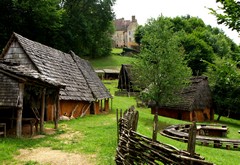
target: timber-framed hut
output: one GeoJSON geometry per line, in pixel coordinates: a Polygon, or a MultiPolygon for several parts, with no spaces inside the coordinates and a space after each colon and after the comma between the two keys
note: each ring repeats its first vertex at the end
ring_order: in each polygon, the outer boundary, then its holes
{"type": "Polygon", "coordinates": [[[214,118],[214,111],[212,105],[212,100],[211,91],[208,82],[208,77],[204,76],[198,76],[190,79],[191,81],[190,85],[184,89],[182,91],[179,95],[180,99],[178,102],[174,103],[170,103],[166,105],[161,105],[157,108],[156,108],[154,104],[150,105],[152,114],[155,114],[157,109],[157,112],[157,113],[162,116],[173,118],[181,120],[191,121],[195,121],[200,122],[213,120],[214,118]]]}
{"type": "Polygon", "coordinates": [[[43,132],[43,121],[55,120],[55,127],[57,127],[57,123],[59,116],[64,115],[74,118],[88,114],[98,114],[109,111],[109,107],[111,95],[92,68],[89,62],[72,53],[74,52],[66,53],[61,51],[28,39],[14,32],[11,37],[0,56],[0,73],[2,78],[0,82],[0,123],[7,123],[7,127],[8,129],[13,122],[8,122],[9,119],[16,119],[16,132],[18,137],[21,136],[21,124],[25,118],[33,118],[40,121],[40,128],[43,132]]]}

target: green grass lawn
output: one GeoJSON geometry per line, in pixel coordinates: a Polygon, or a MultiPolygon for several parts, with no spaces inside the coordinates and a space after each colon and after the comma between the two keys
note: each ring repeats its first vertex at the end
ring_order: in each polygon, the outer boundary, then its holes
{"type": "Polygon", "coordinates": [[[94,68],[95,69],[120,69],[122,63],[123,64],[129,64],[133,61],[135,60],[133,59],[135,58],[126,56],[122,56],[118,53],[121,53],[122,50],[120,49],[113,49],[113,51],[112,55],[105,57],[103,57],[95,59],[91,59],[89,60],[92,65],[94,68]]]}
{"type": "MultiPolygon", "coordinates": [[[[117,143],[116,109],[120,109],[124,110],[128,108],[132,105],[136,105],[135,97],[126,97],[114,96],[112,104],[112,109],[109,114],[97,115],[89,115],[82,118],[74,119],[70,121],[63,121],[59,122],[59,128],[55,134],[51,135],[47,135],[43,138],[39,139],[35,139],[23,138],[19,139],[13,138],[0,138],[0,164],[17,164],[18,160],[13,157],[19,154],[19,149],[25,149],[43,147],[49,147],[55,150],[60,150],[71,153],[77,153],[87,155],[93,155],[95,156],[93,161],[98,165],[115,165],[114,157],[115,158],[117,143]],[[67,139],[60,138],[63,134],[68,134],[67,139]]],[[[207,161],[213,162],[218,165],[235,165],[240,164],[240,149],[236,150],[229,150],[219,149],[197,145],[196,148],[196,152],[205,157],[207,161]]],[[[148,108],[136,108],[139,112],[138,132],[148,137],[152,137],[153,117],[148,108]]],[[[240,134],[236,133],[240,128],[240,121],[222,117],[220,123],[228,125],[229,129],[228,137],[238,139],[240,139],[240,134]]],[[[158,141],[172,145],[180,149],[187,150],[187,144],[167,138],[158,134],[158,141]]],[[[187,123],[187,122],[169,118],[159,116],[159,127],[162,129],[169,125],[176,124],[187,123]]],[[[117,80],[112,81],[103,81],[113,96],[117,86],[117,80]]],[[[21,162],[26,165],[38,164],[39,163],[31,161],[21,162]]],[[[53,127],[53,123],[46,123],[45,127],[53,127]]]]}

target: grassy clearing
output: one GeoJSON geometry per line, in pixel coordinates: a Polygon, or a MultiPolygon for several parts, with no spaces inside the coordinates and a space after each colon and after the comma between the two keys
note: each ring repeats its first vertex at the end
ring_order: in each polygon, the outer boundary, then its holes
{"type": "Polygon", "coordinates": [[[89,60],[92,65],[95,69],[120,69],[121,65],[124,64],[130,64],[133,60],[134,62],[134,58],[125,56],[121,56],[120,54],[122,50],[123,49],[114,49],[112,55],[105,57],[103,57],[95,59],[91,59],[89,60]]]}
{"type": "MultiPolygon", "coordinates": [[[[58,131],[52,135],[46,135],[46,137],[39,139],[28,139],[0,138],[0,164],[17,164],[18,161],[13,158],[19,154],[19,149],[35,148],[42,147],[49,147],[55,150],[60,150],[71,153],[77,153],[87,155],[94,155],[94,162],[98,165],[111,165],[115,164],[114,160],[116,152],[117,142],[116,117],[115,113],[117,109],[126,109],[132,105],[136,105],[135,97],[124,97],[114,96],[113,103],[113,109],[109,114],[101,115],[91,115],[69,121],[60,121],[58,131]]],[[[200,154],[206,158],[206,160],[213,162],[218,165],[233,165],[240,164],[239,158],[240,156],[240,150],[234,151],[201,146],[197,145],[196,148],[196,152],[200,154]]],[[[152,135],[153,117],[150,113],[150,110],[146,108],[137,108],[139,111],[139,115],[138,132],[146,136],[151,137],[152,135]]],[[[226,118],[223,117],[221,123],[229,125],[229,132],[228,137],[239,139],[240,135],[236,132],[240,129],[240,121],[226,118]]],[[[158,138],[159,141],[173,145],[180,149],[187,149],[187,144],[163,137],[159,133],[158,138]]],[[[162,129],[168,125],[186,123],[185,121],[176,120],[164,117],[159,117],[159,124],[162,129]]],[[[117,85],[117,81],[105,81],[105,84],[113,95],[117,85]]],[[[22,162],[22,164],[39,164],[34,161],[28,161],[26,162],[22,162]]],[[[46,123],[45,127],[53,127],[53,123],[46,123]]]]}
{"type": "Polygon", "coordinates": [[[121,54],[123,51],[123,49],[119,48],[113,48],[112,50],[112,54],[121,54]]]}

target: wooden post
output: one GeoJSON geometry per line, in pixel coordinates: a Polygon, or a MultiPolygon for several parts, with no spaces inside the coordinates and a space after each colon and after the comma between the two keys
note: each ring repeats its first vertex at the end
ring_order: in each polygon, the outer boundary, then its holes
{"type": "Polygon", "coordinates": [[[40,133],[43,133],[44,131],[44,120],[45,106],[45,99],[46,93],[46,89],[45,87],[42,91],[42,100],[41,109],[40,124],[40,133]]]}
{"type": "Polygon", "coordinates": [[[57,93],[55,93],[54,104],[54,129],[57,129],[58,127],[59,113],[60,104],[59,106],[60,102],[59,101],[59,89],[57,93]]]}
{"type": "Polygon", "coordinates": [[[21,137],[22,133],[22,117],[23,105],[24,89],[24,85],[23,83],[19,83],[19,97],[18,106],[17,113],[16,128],[16,135],[19,139],[21,137]]]}
{"type": "Polygon", "coordinates": [[[117,145],[119,142],[119,114],[117,113],[119,113],[117,108],[116,110],[116,114],[117,128],[117,145]]]}
{"type": "MultiPolygon", "coordinates": [[[[197,131],[196,122],[194,121],[190,128],[188,140],[188,146],[187,150],[190,154],[190,157],[193,158],[195,153],[195,149],[196,137],[197,131]]],[[[192,164],[192,162],[189,163],[192,164]]]]}
{"type": "Polygon", "coordinates": [[[154,117],[153,133],[152,138],[153,141],[157,141],[158,125],[158,114],[156,110],[154,117]]]}
{"type": "Polygon", "coordinates": [[[53,109],[53,117],[54,125],[54,129],[57,129],[58,125],[57,127],[57,110],[58,112],[57,107],[57,103],[58,105],[57,100],[55,96],[54,100],[53,109]]]}
{"type": "Polygon", "coordinates": [[[105,99],[104,106],[105,111],[108,112],[109,112],[109,99],[107,99],[109,98],[105,99]]]}
{"type": "Polygon", "coordinates": [[[59,95],[60,91],[58,91],[57,96],[56,102],[55,105],[56,110],[55,108],[55,113],[54,128],[57,129],[58,129],[59,113],[60,109],[60,104],[59,95]]]}

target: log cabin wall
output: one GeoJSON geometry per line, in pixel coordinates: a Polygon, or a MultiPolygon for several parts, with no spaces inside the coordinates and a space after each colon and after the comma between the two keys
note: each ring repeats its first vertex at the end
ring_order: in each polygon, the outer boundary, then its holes
{"type": "MultiPolygon", "coordinates": [[[[60,116],[63,115],[67,115],[65,116],[71,117],[71,115],[72,113],[74,118],[80,117],[85,111],[87,107],[88,108],[90,105],[90,103],[89,102],[79,101],[71,101],[61,100],[60,103],[60,116]]],[[[90,109],[89,108],[86,114],[89,114],[90,113],[90,109]]]]}
{"type": "MultiPolygon", "coordinates": [[[[210,109],[207,108],[203,110],[186,111],[180,110],[170,109],[166,109],[162,108],[158,110],[158,115],[166,117],[174,118],[176,119],[188,121],[209,121],[211,119],[210,116],[210,109]]],[[[152,114],[156,114],[154,113],[156,112],[154,108],[152,108],[151,111],[152,114]]]]}
{"type": "Polygon", "coordinates": [[[203,109],[205,110],[194,110],[193,115],[192,113],[193,117],[192,116],[193,119],[193,121],[196,115],[196,121],[207,121],[211,120],[211,116],[210,109],[208,108],[203,109]]]}
{"type": "MultiPolygon", "coordinates": [[[[158,115],[166,117],[174,118],[176,119],[190,121],[190,116],[191,116],[189,111],[185,111],[170,109],[166,109],[162,108],[158,110],[158,115]]],[[[156,112],[155,108],[154,110],[153,108],[151,111],[152,114],[155,114],[156,112]]]]}

